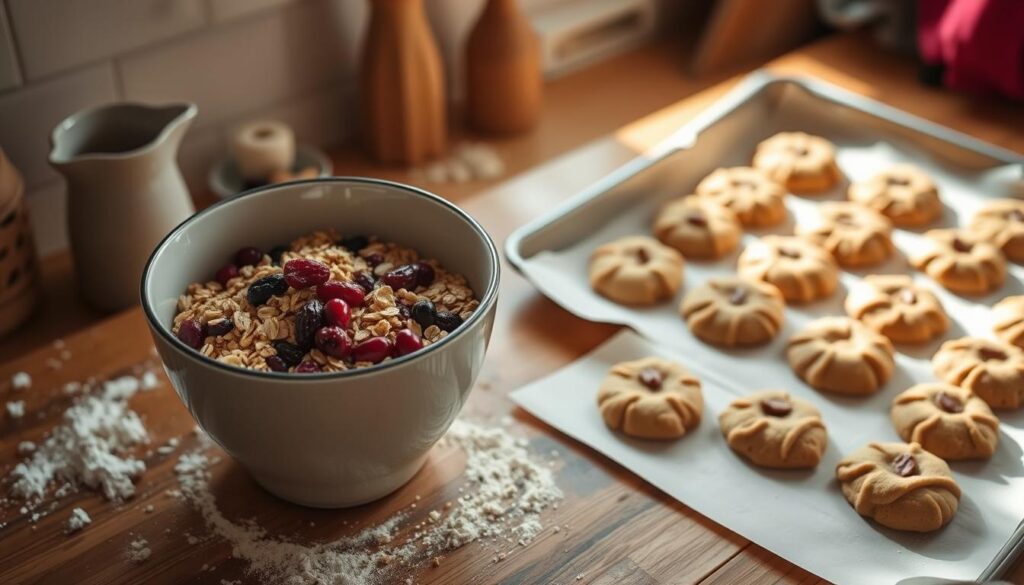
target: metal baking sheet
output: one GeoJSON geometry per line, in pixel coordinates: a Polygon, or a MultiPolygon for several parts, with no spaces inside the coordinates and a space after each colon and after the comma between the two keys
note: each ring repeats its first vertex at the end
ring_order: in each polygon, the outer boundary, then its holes
{"type": "MultiPolygon", "coordinates": [[[[699,375],[701,367],[718,369],[708,377],[721,379],[735,390],[760,380],[741,373],[742,363],[732,372],[730,360],[742,360],[748,365],[773,355],[780,367],[785,367],[781,349],[786,338],[808,320],[823,314],[841,314],[842,293],[808,307],[787,307],[787,326],[773,345],[753,352],[719,352],[693,339],[675,312],[681,294],[708,276],[734,272],[736,253],[714,263],[688,263],[685,288],[672,302],[653,309],[626,309],[591,293],[586,278],[586,257],[594,245],[623,235],[649,232],[649,222],[658,206],[667,199],[690,193],[698,181],[717,167],[749,164],[755,144],[779,131],[802,130],[824,136],[837,144],[839,164],[850,180],[863,177],[883,161],[912,161],[937,175],[948,208],[944,218],[932,227],[961,225],[985,198],[1024,195],[1024,157],[818,81],[777,77],[759,71],[653,151],[630,162],[544,216],[516,230],[506,242],[506,256],[543,294],[584,319],[627,325],[654,342],[691,356],[699,375]]],[[[989,304],[1007,295],[1024,293],[1024,270],[1014,265],[1006,287],[991,295],[968,301],[937,290],[956,321],[947,339],[985,329],[989,304]]],[[[919,348],[901,348],[896,360],[907,375],[858,407],[879,410],[879,418],[888,419],[888,400],[906,387],[893,387],[929,378],[927,361],[939,342],[919,348]]],[[[788,197],[790,220],[781,227],[746,233],[745,241],[765,233],[790,233],[800,218],[815,211],[816,201],[844,198],[846,183],[822,197],[788,197]]],[[[1024,530],[1018,528],[984,570],[978,568],[981,578],[992,578],[1009,566],[1022,547],[1024,530]]],[[[845,286],[868,272],[908,272],[906,258],[900,255],[879,269],[842,274],[845,286]]],[[[1005,428],[1024,438],[1024,413],[1000,414],[1005,428]]],[[[920,233],[899,229],[893,237],[901,251],[912,249],[920,238],[920,233]]],[[[826,398],[842,425],[843,409],[854,405],[826,398]]],[[[823,396],[805,386],[794,390],[822,402],[823,396]]],[[[964,482],[973,481],[980,471],[977,466],[966,468],[964,482]]],[[[908,537],[898,544],[912,551],[917,540],[908,537]]],[[[876,440],[897,440],[893,430],[876,440]]],[[[574,437],[573,428],[560,428],[574,437]]],[[[1014,446],[1024,441],[1008,440],[1014,446]]]]}

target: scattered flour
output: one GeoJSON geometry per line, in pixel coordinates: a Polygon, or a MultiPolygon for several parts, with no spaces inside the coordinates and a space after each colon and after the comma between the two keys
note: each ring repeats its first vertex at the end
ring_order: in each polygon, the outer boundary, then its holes
{"type": "Polygon", "coordinates": [[[32,384],[32,378],[27,372],[21,371],[14,374],[11,379],[11,385],[14,390],[22,390],[30,388],[32,384]]]}
{"type": "Polygon", "coordinates": [[[91,519],[87,513],[82,508],[76,507],[72,511],[70,516],[65,524],[65,533],[68,534],[74,533],[82,529],[87,525],[91,523],[91,519]]]}
{"type": "Polygon", "coordinates": [[[18,444],[17,453],[23,456],[30,454],[36,450],[36,444],[31,441],[23,441],[18,444]]]}
{"type": "Polygon", "coordinates": [[[140,382],[142,391],[152,390],[160,385],[159,379],[153,371],[147,371],[142,374],[140,382]]]}
{"type": "Polygon", "coordinates": [[[124,453],[133,446],[148,442],[148,434],[139,416],[127,406],[127,401],[140,387],[139,380],[129,376],[105,382],[98,392],[83,396],[64,412],[61,423],[52,430],[26,459],[16,465],[7,478],[11,483],[11,496],[28,501],[29,509],[39,504],[52,480],[64,482],[55,496],[73,491],[78,484],[99,491],[108,499],[116,501],[129,498],[136,492],[132,480],[145,470],[145,463],[124,453]]]}
{"type": "Polygon", "coordinates": [[[126,552],[126,557],[131,561],[137,563],[141,563],[145,561],[151,556],[152,552],[146,539],[140,537],[130,543],[126,552]]]}
{"type": "Polygon", "coordinates": [[[23,418],[25,411],[25,402],[21,399],[16,401],[10,401],[6,403],[6,408],[8,416],[13,419],[23,418]]]}
{"type": "Polygon", "coordinates": [[[451,506],[446,505],[447,516],[436,510],[428,514],[429,520],[417,525],[418,530],[402,542],[396,542],[404,515],[399,514],[376,526],[353,536],[325,543],[307,545],[272,537],[255,522],[237,523],[223,517],[209,488],[209,459],[199,449],[181,455],[175,468],[183,497],[201,512],[210,530],[233,545],[233,556],[248,562],[247,571],[261,582],[289,585],[362,585],[388,582],[388,566],[395,561],[406,564],[426,559],[438,562],[438,555],[485,537],[509,537],[525,545],[542,530],[539,513],[563,497],[550,470],[532,458],[521,441],[517,441],[503,429],[487,429],[468,422],[456,421],[442,443],[460,446],[467,454],[466,476],[469,486],[451,506]]]}

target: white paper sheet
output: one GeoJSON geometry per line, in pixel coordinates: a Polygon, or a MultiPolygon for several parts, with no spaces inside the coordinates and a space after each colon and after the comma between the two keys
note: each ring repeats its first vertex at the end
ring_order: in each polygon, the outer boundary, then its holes
{"type": "MultiPolygon", "coordinates": [[[[910,268],[905,255],[920,245],[920,233],[898,229],[893,236],[900,253],[882,267],[841,275],[846,289],[864,273],[909,273],[938,294],[954,323],[944,338],[922,346],[898,346],[897,367],[892,380],[876,395],[866,398],[844,398],[817,392],[806,385],[790,371],[784,356],[785,340],[809,321],[824,314],[842,314],[845,287],[828,299],[805,306],[787,306],[785,328],[771,345],[749,350],[721,350],[694,339],[676,311],[684,292],[713,275],[733,273],[738,252],[713,263],[687,262],[684,288],[673,301],[648,309],[623,308],[595,294],[588,286],[587,263],[591,251],[600,244],[629,234],[648,234],[650,221],[663,197],[652,198],[648,205],[641,205],[592,230],[587,238],[559,251],[545,251],[526,260],[521,269],[550,298],[582,318],[628,325],[655,344],[626,332],[570,366],[513,394],[513,399],[536,416],[612,458],[688,506],[813,573],[840,584],[883,584],[921,575],[974,579],[983,571],[1024,517],[1024,412],[998,413],[1002,423],[999,449],[991,461],[951,464],[964,493],[954,522],[936,534],[916,535],[889,530],[859,517],[842,496],[834,479],[834,467],[842,456],[870,441],[899,441],[888,417],[893,397],[915,383],[934,380],[929,360],[942,341],[970,334],[991,338],[990,304],[1010,294],[1024,294],[1024,269],[1012,265],[1006,284],[994,294],[968,299],[951,294],[910,268]],[[704,379],[706,404],[703,422],[695,434],[669,444],[633,441],[606,429],[596,409],[596,389],[611,363],[657,353],[678,359],[704,379]],[[817,404],[828,428],[830,441],[824,460],[814,472],[775,472],[754,468],[730,453],[717,426],[717,414],[736,396],[771,387],[784,388],[817,404]]],[[[895,162],[914,162],[935,176],[947,208],[942,226],[964,225],[986,198],[1014,196],[1020,171],[1009,166],[980,173],[957,172],[883,142],[838,141],[838,163],[849,180],[861,179],[895,162]]],[[[792,233],[792,226],[815,213],[818,201],[842,199],[842,188],[820,198],[787,197],[791,220],[783,227],[745,234],[744,242],[764,233],[792,233]]]]}

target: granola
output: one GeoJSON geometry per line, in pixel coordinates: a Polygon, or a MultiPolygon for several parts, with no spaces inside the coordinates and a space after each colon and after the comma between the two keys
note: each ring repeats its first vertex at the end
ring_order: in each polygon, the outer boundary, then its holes
{"type": "Polygon", "coordinates": [[[218,271],[216,280],[190,284],[178,300],[172,331],[180,339],[204,355],[230,365],[259,371],[332,372],[371,366],[440,341],[472,315],[480,303],[463,275],[449,272],[434,259],[421,259],[415,250],[401,245],[357,236],[342,240],[332,229],[299,237],[288,246],[262,255],[258,263],[238,266],[247,257],[254,258],[251,247],[238,252],[236,261],[218,271]],[[346,283],[347,291],[366,294],[359,303],[328,298],[332,289],[321,280],[329,269],[329,283],[346,283]],[[303,279],[310,274],[317,276],[318,284],[311,286],[303,279]],[[267,294],[251,294],[259,287],[267,294]],[[305,306],[305,316],[296,319],[305,306]]]}

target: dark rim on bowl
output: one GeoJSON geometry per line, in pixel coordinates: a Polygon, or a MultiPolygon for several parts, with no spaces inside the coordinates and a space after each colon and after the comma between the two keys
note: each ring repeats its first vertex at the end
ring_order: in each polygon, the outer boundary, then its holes
{"type": "Polygon", "coordinates": [[[260,377],[298,382],[357,376],[377,373],[422,357],[456,338],[487,313],[496,300],[500,274],[500,259],[495,244],[486,230],[472,217],[455,205],[439,196],[419,188],[387,180],[359,177],[324,177],[258,187],[220,201],[189,217],[172,229],[156,246],[145,264],[140,286],[141,303],[146,317],[152,328],[177,349],[206,363],[236,375],[260,377]],[[482,237],[494,268],[478,307],[472,316],[446,337],[416,352],[367,367],[335,372],[308,373],[266,372],[228,365],[204,355],[180,341],[156,316],[146,291],[155,258],[167,246],[168,241],[203,216],[222,206],[228,206],[246,197],[268,191],[304,185],[317,185],[329,183],[357,183],[395,188],[426,199],[451,211],[465,222],[482,237]]]}

